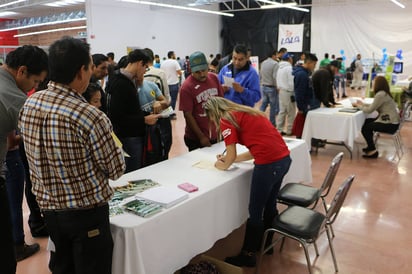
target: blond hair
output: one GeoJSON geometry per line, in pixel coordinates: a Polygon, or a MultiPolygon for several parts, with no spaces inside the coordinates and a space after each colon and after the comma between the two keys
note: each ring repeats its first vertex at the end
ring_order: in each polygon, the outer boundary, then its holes
{"type": "Polygon", "coordinates": [[[264,113],[256,109],[246,106],[238,104],[224,98],[220,97],[210,97],[204,106],[205,111],[208,118],[216,124],[216,129],[219,135],[220,133],[220,122],[221,118],[226,120],[238,129],[240,128],[233,115],[232,111],[248,113],[249,114],[257,116],[259,115],[264,116],[264,113]]]}

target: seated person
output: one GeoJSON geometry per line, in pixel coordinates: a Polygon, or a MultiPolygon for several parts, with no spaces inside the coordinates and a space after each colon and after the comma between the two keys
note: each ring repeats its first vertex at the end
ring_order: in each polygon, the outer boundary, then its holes
{"type": "Polygon", "coordinates": [[[373,91],[375,96],[372,104],[368,105],[359,100],[353,105],[360,108],[363,112],[367,113],[378,112],[378,118],[370,118],[366,119],[364,124],[362,127],[361,132],[367,143],[367,147],[363,149],[364,153],[363,158],[377,158],[379,153],[376,149],[373,138],[375,132],[382,132],[392,134],[396,132],[399,127],[400,119],[397,109],[397,106],[390,92],[389,84],[384,76],[378,76],[375,78],[373,91]]]}

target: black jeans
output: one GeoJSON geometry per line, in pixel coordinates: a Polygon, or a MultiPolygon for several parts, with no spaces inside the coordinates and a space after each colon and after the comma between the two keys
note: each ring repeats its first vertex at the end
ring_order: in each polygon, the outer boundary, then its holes
{"type": "Polygon", "coordinates": [[[399,127],[399,124],[383,123],[379,122],[375,122],[376,118],[369,118],[367,119],[366,119],[364,124],[362,127],[361,131],[363,136],[367,143],[368,149],[372,150],[376,149],[373,138],[374,132],[380,132],[392,134],[396,132],[399,127]]]}
{"type": "Polygon", "coordinates": [[[5,180],[2,176],[2,162],[0,165],[0,213],[2,217],[2,224],[0,227],[0,253],[2,257],[1,262],[1,273],[8,274],[15,274],[16,270],[16,261],[14,249],[14,244],[12,232],[12,228],[8,198],[5,180]]]}
{"type": "Polygon", "coordinates": [[[110,274],[112,266],[113,240],[111,235],[109,219],[109,208],[107,204],[92,209],[76,210],[45,210],[44,215],[50,237],[56,247],[49,265],[53,274],[110,274]]]}

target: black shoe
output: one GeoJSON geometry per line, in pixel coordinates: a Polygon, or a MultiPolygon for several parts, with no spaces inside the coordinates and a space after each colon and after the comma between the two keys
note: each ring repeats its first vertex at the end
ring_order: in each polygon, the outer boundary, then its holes
{"type": "Polygon", "coordinates": [[[15,246],[16,260],[18,262],[27,258],[33,255],[37,252],[38,252],[40,248],[39,244],[36,243],[29,245],[25,243],[24,244],[18,245],[15,246]]]}
{"type": "Polygon", "coordinates": [[[376,148],[372,148],[366,147],[361,150],[366,153],[376,150],[374,149],[376,148]]]}
{"type": "Polygon", "coordinates": [[[255,267],[256,265],[256,253],[254,252],[240,251],[242,252],[238,255],[233,257],[227,257],[225,260],[227,263],[241,267],[243,266],[250,267],[255,267]]]}
{"type": "Polygon", "coordinates": [[[348,96],[344,94],[343,96],[342,94],[342,98],[347,98],[348,96]]]}
{"type": "Polygon", "coordinates": [[[379,154],[378,151],[373,152],[375,153],[370,154],[366,154],[362,155],[362,157],[367,158],[378,158],[379,154]]]}
{"type": "Polygon", "coordinates": [[[281,134],[283,136],[287,135],[288,134],[282,131],[281,134]]]}
{"type": "Polygon", "coordinates": [[[31,231],[32,237],[36,238],[37,237],[48,237],[49,235],[45,224],[42,224],[42,225],[35,228],[31,228],[31,231]]]}

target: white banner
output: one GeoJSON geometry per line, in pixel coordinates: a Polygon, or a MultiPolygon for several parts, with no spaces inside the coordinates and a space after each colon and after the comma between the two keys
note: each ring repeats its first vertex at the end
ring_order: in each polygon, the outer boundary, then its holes
{"type": "Polygon", "coordinates": [[[279,24],[278,46],[278,50],[283,47],[287,49],[290,52],[302,52],[303,46],[303,34],[304,24],[279,24]]]}

